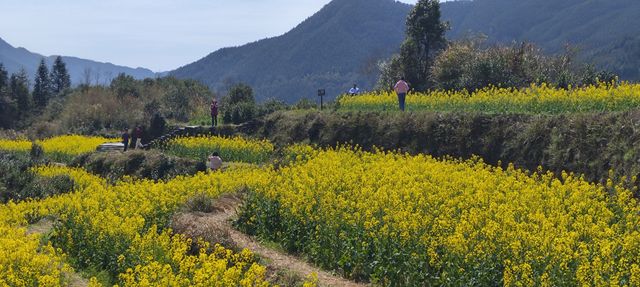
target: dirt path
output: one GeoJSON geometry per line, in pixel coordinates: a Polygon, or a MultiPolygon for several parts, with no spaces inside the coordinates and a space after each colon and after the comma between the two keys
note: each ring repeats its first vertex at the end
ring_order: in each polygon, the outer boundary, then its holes
{"type": "Polygon", "coordinates": [[[236,216],[237,207],[241,204],[241,200],[234,196],[224,196],[216,200],[213,212],[209,213],[196,212],[179,214],[174,219],[174,231],[185,234],[194,238],[201,237],[207,240],[219,242],[233,245],[239,248],[247,248],[267,261],[271,268],[281,271],[293,272],[301,278],[305,278],[310,274],[314,272],[317,274],[319,286],[349,286],[358,287],[367,285],[348,280],[338,276],[333,275],[314,266],[296,257],[262,245],[255,239],[234,229],[231,224],[231,220],[236,216]]]}
{"type": "MultiPolygon", "coordinates": [[[[27,229],[27,234],[39,234],[41,235],[49,233],[53,228],[53,220],[49,218],[44,218],[36,223],[30,225],[27,229]]],[[[73,287],[81,287],[88,286],[89,280],[83,277],[79,274],[75,272],[65,272],[64,275],[66,278],[68,286],[73,287]]]]}

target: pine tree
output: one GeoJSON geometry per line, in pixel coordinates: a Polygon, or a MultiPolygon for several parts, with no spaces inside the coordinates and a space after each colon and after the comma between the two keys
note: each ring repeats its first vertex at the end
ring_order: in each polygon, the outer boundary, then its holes
{"type": "Polygon", "coordinates": [[[49,71],[43,58],[40,62],[38,69],[35,76],[35,83],[33,93],[33,98],[34,104],[38,107],[45,107],[48,101],[51,96],[51,82],[49,76],[49,71]]]}
{"type": "Polygon", "coordinates": [[[8,77],[8,73],[5,69],[2,63],[0,63],[0,128],[10,128],[12,120],[11,122],[12,116],[11,118],[12,111],[11,102],[8,96],[9,82],[8,77]]]}
{"type": "Polygon", "coordinates": [[[7,92],[8,84],[8,73],[7,71],[2,63],[0,63],[0,96],[5,96],[7,92]]]}
{"type": "Polygon", "coordinates": [[[52,93],[56,95],[71,87],[70,75],[69,75],[67,70],[66,65],[59,55],[55,60],[52,69],[50,79],[51,79],[52,93]]]}
{"type": "Polygon", "coordinates": [[[21,69],[19,73],[11,75],[10,82],[10,90],[11,98],[16,102],[19,113],[25,113],[29,111],[30,106],[29,83],[28,76],[25,70],[21,69]]]}

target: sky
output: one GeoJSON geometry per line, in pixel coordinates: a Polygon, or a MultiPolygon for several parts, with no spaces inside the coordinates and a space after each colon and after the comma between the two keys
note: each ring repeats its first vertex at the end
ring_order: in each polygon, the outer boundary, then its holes
{"type": "MultiPolygon", "coordinates": [[[[143,67],[158,72],[172,70],[195,61],[220,48],[240,45],[269,37],[282,35],[319,10],[331,0],[19,0],[0,0],[0,37],[15,47],[23,47],[38,54],[72,56],[133,67],[143,67]]],[[[418,0],[402,0],[401,2],[415,4],[418,0]]]]}

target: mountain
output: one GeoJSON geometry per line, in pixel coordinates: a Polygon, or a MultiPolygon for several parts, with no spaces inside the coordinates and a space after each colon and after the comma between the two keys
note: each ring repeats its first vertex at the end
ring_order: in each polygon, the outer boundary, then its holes
{"type": "MultiPolygon", "coordinates": [[[[155,73],[150,70],[142,68],[132,68],[116,65],[109,63],[104,63],[73,57],[62,56],[63,60],[66,64],[68,70],[73,84],[85,83],[88,76],[92,83],[98,82],[102,84],[109,83],[111,79],[115,77],[120,73],[124,73],[132,76],[138,79],[151,78],[155,77],[155,73]]],[[[0,61],[10,73],[18,72],[23,67],[32,79],[36,71],[40,61],[44,57],[50,68],[56,56],[46,56],[31,52],[24,48],[16,48],[0,38],[0,61]]]]}
{"type": "Polygon", "coordinates": [[[355,83],[364,89],[372,89],[378,76],[377,62],[388,57],[397,50],[404,38],[405,19],[412,6],[391,0],[334,0],[325,6],[318,12],[284,35],[262,40],[238,47],[220,49],[197,61],[172,71],[171,74],[179,78],[190,78],[198,80],[218,91],[224,91],[230,83],[243,82],[253,87],[258,99],[277,98],[292,103],[303,97],[315,99],[317,89],[325,88],[328,96],[332,97],[345,92],[355,83]]]}
{"type": "Polygon", "coordinates": [[[637,29],[640,25],[640,1],[636,0],[487,0],[476,0],[474,1],[459,1],[442,3],[441,7],[443,19],[450,22],[452,29],[447,36],[451,39],[456,39],[479,32],[488,36],[488,41],[508,43],[526,40],[535,43],[550,53],[563,52],[566,44],[578,48],[578,55],[584,60],[615,72],[626,80],[640,80],[640,34],[637,29]]]}

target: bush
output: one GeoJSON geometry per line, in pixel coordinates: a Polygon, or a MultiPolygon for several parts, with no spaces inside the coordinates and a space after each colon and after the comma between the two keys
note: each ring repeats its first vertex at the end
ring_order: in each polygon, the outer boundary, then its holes
{"type": "Polygon", "coordinates": [[[203,160],[199,161],[167,156],[158,151],[133,150],[127,153],[115,152],[96,152],[79,156],[72,161],[71,165],[77,167],[81,167],[92,173],[96,174],[114,181],[120,179],[125,176],[131,176],[136,178],[157,180],[168,179],[181,175],[191,175],[206,170],[206,165],[203,160]]]}
{"type": "Polygon", "coordinates": [[[438,89],[451,90],[462,90],[473,91],[490,86],[523,88],[535,84],[546,83],[556,87],[565,88],[592,84],[602,81],[618,80],[616,76],[606,72],[596,72],[591,66],[578,63],[574,61],[575,56],[573,51],[568,49],[564,54],[553,56],[545,55],[541,49],[530,43],[524,43],[507,46],[496,45],[488,47],[484,47],[482,40],[472,39],[452,43],[446,50],[437,57],[431,71],[432,76],[438,89]]]}
{"type": "Polygon", "coordinates": [[[22,191],[30,182],[34,180],[35,176],[29,169],[30,167],[30,160],[27,154],[16,154],[4,152],[0,152],[0,174],[2,175],[0,178],[0,203],[5,203],[11,200],[20,200],[22,191]]]}
{"type": "Polygon", "coordinates": [[[44,198],[48,197],[73,191],[75,186],[75,183],[71,177],[67,175],[56,175],[58,176],[48,177],[36,176],[20,193],[15,195],[15,200],[24,200],[29,198],[36,199],[44,198]]]}

